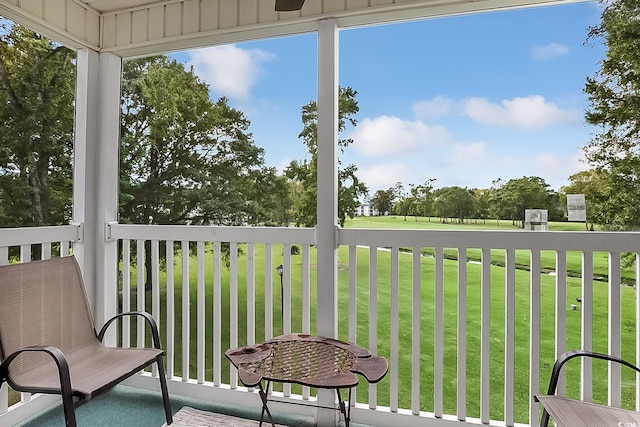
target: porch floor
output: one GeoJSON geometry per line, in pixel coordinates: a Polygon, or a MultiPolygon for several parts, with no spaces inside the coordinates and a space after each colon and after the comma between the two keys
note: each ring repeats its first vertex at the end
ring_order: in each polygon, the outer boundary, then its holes
{"type": "MultiPolygon", "coordinates": [[[[108,427],[125,426],[148,427],[161,427],[165,422],[161,393],[121,385],[118,385],[108,392],[98,396],[87,403],[76,409],[76,416],[79,427],[108,427]]],[[[259,420],[260,414],[260,408],[240,406],[223,405],[212,402],[180,396],[171,395],[171,405],[174,413],[184,406],[207,411],[248,419],[259,420]]],[[[16,427],[64,427],[65,423],[61,403],[42,411],[15,426],[16,427]]],[[[275,422],[281,425],[307,427],[315,426],[313,419],[279,412],[273,412],[275,422]]],[[[352,423],[353,427],[366,427],[361,424],[352,423]]],[[[340,425],[345,425],[342,420],[340,425]]]]}

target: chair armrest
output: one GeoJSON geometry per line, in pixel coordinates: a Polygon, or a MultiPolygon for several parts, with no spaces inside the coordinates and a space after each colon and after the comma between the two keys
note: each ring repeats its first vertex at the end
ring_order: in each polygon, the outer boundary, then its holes
{"type": "MultiPolygon", "coordinates": [[[[565,364],[570,360],[579,357],[586,357],[603,360],[619,363],[632,369],[639,373],[640,373],[640,368],[637,367],[629,362],[615,356],[599,353],[583,350],[574,350],[566,352],[559,356],[559,357],[554,364],[548,390],[546,395],[555,395],[561,371],[565,364]]],[[[541,420],[540,426],[548,426],[549,414],[544,408],[541,420]]]]}
{"type": "Polygon", "coordinates": [[[29,346],[16,351],[7,356],[0,364],[0,384],[6,380],[9,381],[9,376],[8,372],[9,366],[14,359],[21,354],[27,352],[43,352],[48,354],[54,361],[56,363],[59,375],[62,394],[65,395],[71,396],[72,392],[70,376],[68,363],[62,351],[58,348],[54,346],[29,346]]]}
{"type": "Polygon", "coordinates": [[[97,336],[98,340],[102,342],[105,334],[110,324],[119,318],[126,316],[140,316],[144,318],[149,326],[151,330],[153,339],[154,347],[157,349],[161,349],[161,344],[158,331],[157,324],[154,318],[149,313],[145,312],[124,312],[116,315],[109,319],[103,326],[97,336]]]}

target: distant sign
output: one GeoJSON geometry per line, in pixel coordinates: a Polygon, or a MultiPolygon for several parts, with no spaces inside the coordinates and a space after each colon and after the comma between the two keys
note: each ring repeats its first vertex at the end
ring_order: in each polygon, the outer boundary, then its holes
{"type": "Polygon", "coordinates": [[[547,231],[548,221],[548,211],[541,209],[525,209],[525,224],[524,229],[534,231],[547,231]]]}
{"type": "Polygon", "coordinates": [[[586,209],[585,194],[567,194],[567,201],[568,221],[586,222],[586,209]]]}

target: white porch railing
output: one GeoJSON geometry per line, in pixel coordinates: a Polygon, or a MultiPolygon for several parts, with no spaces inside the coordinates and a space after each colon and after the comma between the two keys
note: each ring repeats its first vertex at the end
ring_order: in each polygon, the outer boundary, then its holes
{"type": "MultiPolygon", "coordinates": [[[[353,421],[377,425],[420,425],[429,417],[436,426],[458,421],[459,425],[498,425],[537,424],[540,409],[531,396],[545,392],[553,360],[566,349],[581,348],[614,354],[640,364],[640,333],[635,326],[640,319],[637,287],[623,286],[622,253],[640,254],[640,233],[374,230],[342,229],[339,233],[339,338],[347,339],[389,359],[391,371],[379,385],[360,385],[356,394],[357,403],[352,411],[353,421]]],[[[225,350],[293,331],[315,333],[315,237],[313,229],[111,225],[111,238],[121,240],[121,310],[147,308],[158,320],[165,343],[170,391],[231,402],[244,390],[223,354],[225,350]],[[145,286],[146,276],[137,274],[146,250],[150,253],[150,292],[136,292],[145,286]],[[283,264],[282,289],[275,266],[283,264]],[[300,255],[292,254],[293,246],[300,248],[300,255]],[[279,314],[281,291],[283,304],[279,314]]],[[[616,368],[584,362],[571,373],[561,391],[579,397],[639,408],[639,381],[616,368]],[[592,381],[607,377],[604,385],[592,381]]],[[[314,400],[312,391],[298,387],[283,387],[274,393],[286,401],[314,400]]],[[[142,328],[124,323],[122,337],[125,345],[135,345],[146,339],[142,328]]],[[[298,406],[286,405],[279,410],[313,415],[298,406]]],[[[625,281],[638,282],[638,261],[625,281]]],[[[148,373],[132,381],[146,388],[148,373]]],[[[6,242],[0,229],[0,247],[24,243],[6,242]]]]}

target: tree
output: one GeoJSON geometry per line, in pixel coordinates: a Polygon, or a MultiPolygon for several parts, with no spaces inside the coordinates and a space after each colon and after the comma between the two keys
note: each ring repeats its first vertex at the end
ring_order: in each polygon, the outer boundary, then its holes
{"type": "Polygon", "coordinates": [[[524,177],[517,179],[512,179],[499,189],[499,199],[502,204],[502,212],[516,225],[524,228],[524,217],[526,209],[547,209],[549,212],[549,219],[554,217],[560,208],[557,194],[553,192],[543,178],[535,177],[524,177]]]}
{"type": "Polygon", "coordinates": [[[475,217],[483,220],[483,223],[486,223],[486,219],[489,218],[490,212],[490,204],[491,190],[481,189],[475,189],[474,192],[476,212],[475,217]]]}
{"type": "Polygon", "coordinates": [[[592,77],[588,78],[585,87],[589,100],[590,106],[586,113],[586,119],[588,123],[598,126],[600,130],[584,148],[585,157],[604,179],[603,196],[596,204],[594,219],[601,223],[605,229],[621,230],[640,229],[640,209],[637,202],[640,191],[640,183],[637,178],[640,174],[640,20],[640,0],[618,0],[614,2],[605,2],[600,25],[590,30],[589,39],[602,39],[607,48],[600,70],[592,77]]]}
{"type": "MultiPolygon", "coordinates": [[[[201,81],[193,71],[165,56],[125,61],[123,68],[123,84],[121,128],[120,221],[141,224],[177,224],[238,225],[255,224],[270,218],[268,208],[274,206],[274,198],[282,192],[274,170],[264,167],[264,151],[255,145],[248,130],[250,123],[243,113],[229,106],[226,97],[211,102],[208,84],[201,81]]],[[[150,242],[146,241],[146,271],[151,273],[150,242]]],[[[147,289],[151,282],[151,274],[147,274],[147,289]]]]}
{"type": "Polygon", "coordinates": [[[2,127],[0,134],[0,227],[17,227],[67,224],[71,218],[73,130],[75,71],[75,54],[70,50],[59,45],[24,27],[0,19],[0,120],[2,127]]]}
{"type": "MultiPolygon", "coordinates": [[[[299,135],[309,151],[310,160],[292,161],[285,172],[286,176],[293,181],[294,185],[300,185],[305,189],[295,204],[295,220],[298,225],[310,227],[316,225],[317,221],[317,104],[314,100],[302,107],[302,115],[303,129],[299,135]]],[[[356,174],[358,168],[354,165],[343,166],[339,161],[338,184],[338,220],[340,225],[344,225],[347,215],[352,219],[360,203],[360,199],[366,195],[368,190],[365,184],[359,180],[356,174]]],[[[339,110],[338,132],[344,131],[347,125],[356,126],[357,122],[354,117],[359,110],[356,99],[357,91],[348,87],[339,89],[339,98],[338,102],[339,110]]],[[[340,153],[354,141],[350,139],[338,139],[340,153]]]]}
{"type": "Polygon", "coordinates": [[[461,225],[465,219],[471,217],[475,209],[475,200],[472,191],[462,187],[454,186],[452,187],[445,187],[434,191],[434,199],[437,212],[443,222],[446,222],[447,218],[456,218],[461,225]]]}
{"type": "Polygon", "coordinates": [[[585,227],[588,229],[592,228],[599,213],[594,206],[601,204],[606,200],[603,196],[606,191],[606,183],[607,179],[605,170],[591,169],[586,171],[582,171],[572,175],[569,178],[570,184],[560,189],[562,206],[566,209],[567,201],[567,194],[584,194],[586,205],[586,218],[585,227]]]}
{"type": "Polygon", "coordinates": [[[384,215],[391,212],[394,198],[393,189],[394,188],[390,188],[386,190],[377,190],[374,194],[370,200],[371,208],[376,211],[381,215],[384,215]]]}
{"type": "Polygon", "coordinates": [[[433,186],[436,180],[435,178],[431,178],[426,180],[423,184],[416,186],[417,191],[416,196],[417,209],[421,215],[427,217],[429,221],[432,212],[433,204],[433,186]]]}
{"type": "Polygon", "coordinates": [[[229,225],[254,224],[266,219],[265,197],[273,193],[265,190],[275,178],[275,171],[265,168],[263,150],[254,144],[248,131],[249,121],[243,113],[229,106],[226,97],[213,102],[209,99],[209,87],[195,75],[174,60],[162,56],[126,61],[123,68],[123,102],[122,110],[120,221],[142,224],[208,224],[229,225]]]}

